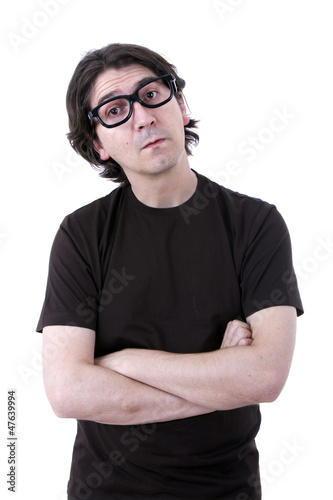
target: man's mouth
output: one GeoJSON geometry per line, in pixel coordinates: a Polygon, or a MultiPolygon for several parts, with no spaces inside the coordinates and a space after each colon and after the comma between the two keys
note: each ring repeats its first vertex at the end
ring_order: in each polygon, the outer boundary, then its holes
{"type": "Polygon", "coordinates": [[[142,149],[144,149],[153,148],[153,147],[161,144],[166,140],[163,138],[158,138],[160,139],[155,139],[148,142],[142,149]]]}

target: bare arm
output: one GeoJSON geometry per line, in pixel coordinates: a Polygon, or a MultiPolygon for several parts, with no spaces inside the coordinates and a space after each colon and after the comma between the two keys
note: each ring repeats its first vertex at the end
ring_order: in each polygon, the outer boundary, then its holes
{"type": "Polygon", "coordinates": [[[50,326],[43,329],[43,371],[44,383],[47,396],[56,415],[60,417],[95,421],[100,423],[124,425],[141,424],[180,419],[212,412],[213,410],[198,406],[179,397],[158,389],[128,378],[114,371],[94,364],[95,331],[83,328],[66,326],[50,326]]]}
{"type": "MultiPolygon", "coordinates": [[[[247,318],[248,327],[253,334],[248,343],[245,339],[237,344],[229,343],[222,344],[222,349],[213,352],[194,354],[175,354],[166,352],[135,349],[127,349],[101,359],[98,363],[136,380],[185,399],[195,404],[216,410],[226,410],[257,403],[274,401],[280,393],[287,379],[294,349],[296,326],[296,309],[289,306],[277,306],[256,313],[247,318]]],[[[240,322],[233,322],[227,326],[231,329],[240,322]]]]}

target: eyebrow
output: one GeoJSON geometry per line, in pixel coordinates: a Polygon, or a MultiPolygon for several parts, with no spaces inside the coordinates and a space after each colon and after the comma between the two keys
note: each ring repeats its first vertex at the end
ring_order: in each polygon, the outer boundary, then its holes
{"type": "MultiPolygon", "coordinates": [[[[104,102],[114,97],[124,95],[132,95],[130,94],[122,94],[118,93],[121,91],[111,91],[106,94],[102,95],[99,99],[96,107],[103,103],[104,102]]],[[[151,80],[155,78],[159,78],[156,76],[149,76],[143,78],[136,83],[134,92],[140,87],[151,80]]]]}

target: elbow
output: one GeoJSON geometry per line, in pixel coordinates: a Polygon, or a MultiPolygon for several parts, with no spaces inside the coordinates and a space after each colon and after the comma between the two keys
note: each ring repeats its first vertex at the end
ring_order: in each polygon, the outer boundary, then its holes
{"type": "Polygon", "coordinates": [[[50,403],[53,411],[55,415],[59,418],[64,418],[62,419],[69,418],[73,418],[66,410],[63,405],[54,404],[50,403]]]}
{"type": "Polygon", "coordinates": [[[72,418],[68,403],[68,398],[63,388],[59,387],[59,384],[53,384],[52,386],[48,385],[47,387],[45,384],[45,390],[47,398],[54,413],[58,418],[72,418]]]}
{"type": "Polygon", "coordinates": [[[78,418],[77,404],[73,404],[78,400],[74,396],[74,392],[75,385],[73,379],[69,380],[65,377],[59,377],[57,381],[44,374],[44,387],[47,398],[53,411],[58,418],[78,418]]]}
{"type": "Polygon", "coordinates": [[[265,392],[262,393],[260,399],[260,403],[271,403],[277,400],[283,389],[278,386],[272,385],[265,389],[265,392]]]}
{"type": "Polygon", "coordinates": [[[280,395],[285,385],[287,378],[287,374],[282,374],[279,372],[272,371],[271,373],[265,375],[265,382],[261,384],[261,388],[259,392],[258,398],[260,403],[270,403],[276,401],[280,395]]]}

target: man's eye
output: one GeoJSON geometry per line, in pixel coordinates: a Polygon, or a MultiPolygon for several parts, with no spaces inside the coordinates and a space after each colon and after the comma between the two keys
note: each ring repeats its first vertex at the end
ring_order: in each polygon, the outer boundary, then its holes
{"type": "Polygon", "coordinates": [[[146,101],[147,100],[151,100],[155,98],[156,98],[157,94],[157,91],[150,91],[145,94],[146,101]]]}
{"type": "Polygon", "coordinates": [[[115,116],[119,114],[120,110],[120,108],[118,107],[113,107],[115,108],[111,108],[108,112],[108,115],[113,116],[115,116]]]}

